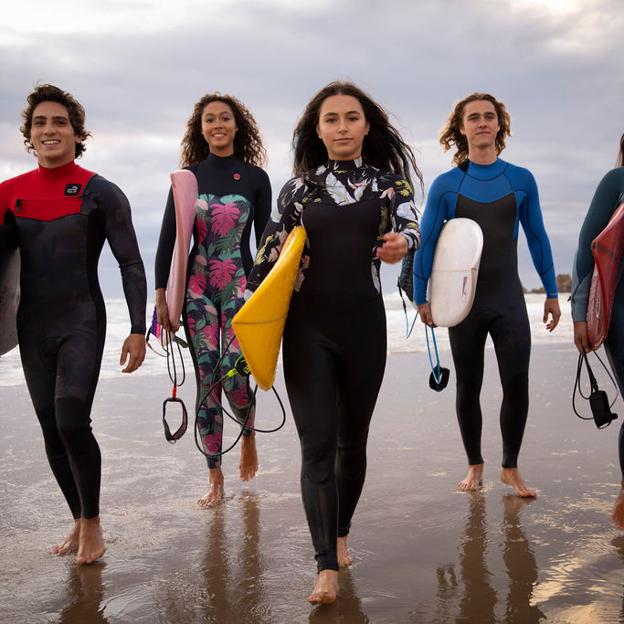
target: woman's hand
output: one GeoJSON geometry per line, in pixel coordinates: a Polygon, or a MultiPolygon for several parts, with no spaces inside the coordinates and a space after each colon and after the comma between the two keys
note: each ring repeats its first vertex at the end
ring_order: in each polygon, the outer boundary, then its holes
{"type": "Polygon", "coordinates": [[[581,353],[589,353],[592,349],[589,343],[588,336],[587,323],[583,321],[574,321],[574,341],[577,348],[581,353]]]}
{"type": "Polygon", "coordinates": [[[394,264],[402,260],[408,251],[408,245],[406,237],[399,233],[395,232],[388,232],[383,236],[384,241],[383,245],[377,248],[377,257],[381,260],[390,264],[394,264]]]}
{"type": "Polygon", "coordinates": [[[544,310],[543,321],[546,325],[546,329],[551,333],[557,326],[561,316],[559,302],[557,298],[546,298],[544,305],[544,310]],[[549,319],[549,314],[551,318],[549,319]]]}
{"type": "Polygon", "coordinates": [[[179,328],[179,320],[177,324],[170,322],[165,292],[165,288],[160,288],[156,290],[156,307],[158,323],[165,329],[170,332],[172,331],[175,333],[179,328]]]}

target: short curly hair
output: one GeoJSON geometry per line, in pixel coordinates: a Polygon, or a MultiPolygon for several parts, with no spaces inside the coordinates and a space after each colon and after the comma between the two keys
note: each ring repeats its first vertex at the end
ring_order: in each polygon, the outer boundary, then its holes
{"type": "Polygon", "coordinates": [[[496,111],[500,128],[496,136],[495,143],[497,154],[501,153],[506,146],[505,139],[511,135],[511,118],[504,104],[488,93],[476,92],[464,98],[456,104],[440,134],[439,141],[446,152],[454,145],[457,149],[453,157],[454,164],[460,165],[468,159],[468,143],[466,138],[461,132],[462,123],[465,106],[469,103],[475,101],[488,101],[492,103],[496,111]]]}
{"type": "Polygon", "coordinates": [[[27,97],[27,105],[22,112],[22,123],[20,130],[24,138],[24,143],[28,152],[35,150],[31,141],[32,119],[34,110],[39,104],[49,101],[59,103],[67,109],[69,119],[75,134],[81,140],[75,144],[75,158],[80,157],[86,149],[84,142],[91,134],[85,127],[85,111],[83,106],[69,93],[52,84],[44,84],[36,87],[27,97]]]}

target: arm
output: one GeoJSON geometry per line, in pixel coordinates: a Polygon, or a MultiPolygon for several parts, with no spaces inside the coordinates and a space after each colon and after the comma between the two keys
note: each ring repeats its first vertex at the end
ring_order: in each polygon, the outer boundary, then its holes
{"type": "Polygon", "coordinates": [[[429,192],[425,209],[420,224],[420,231],[421,235],[420,246],[415,255],[414,266],[414,294],[416,304],[420,306],[426,303],[426,297],[427,285],[432,269],[434,253],[441,229],[445,221],[448,217],[446,203],[444,199],[445,191],[442,183],[438,177],[432,185],[429,192]]]}
{"type": "Polygon", "coordinates": [[[592,242],[607,225],[624,191],[624,174],[622,169],[615,169],[606,174],[597,187],[581,229],[573,267],[572,293],[571,297],[572,315],[574,322],[585,322],[586,318],[590,287],[594,266],[594,259],[591,249],[592,242]]]}
{"type": "Polygon", "coordinates": [[[120,362],[122,366],[129,354],[130,360],[123,372],[132,372],[140,366],[144,358],[145,348],[146,278],[134,229],[132,224],[130,207],[127,198],[115,184],[102,180],[101,205],[105,218],[105,234],[113,253],[119,264],[125,296],[131,320],[131,334],[124,342],[120,362]]]}
{"type": "Polygon", "coordinates": [[[383,244],[377,248],[377,257],[383,261],[391,264],[400,261],[411,250],[417,249],[420,241],[420,233],[418,223],[418,215],[410,185],[405,179],[398,179],[393,181],[391,186],[383,192],[381,196],[389,197],[389,211],[391,231],[386,233],[383,238],[383,244]]]}
{"type": "Polygon", "coordinates": [[[551,332],[557,327],[561,314],[558,299],[558,292],[552,253],[548,237],[544,226],[537,187],[534,177],[530,172],[526,171],[526,198],[520,207],[519,218],[526,236],[533,262],[546,292],[546,299],[544,305],[543,321],[546,325],[546,329],[551,332]]]}
{"type": "Polygon", "coordinates": [[[286,238],[295,226],[301,224],[301,219],[306,188],[302,178],[295,178],[287,182],[280,193],[277,203],[277,212],[271,215],[259,245],[255,261],[247,282],[247,290],[253,292],[267,275],[279,257],[282,246],[286,238]]]}
{"type": "Polygon", "coordinates": [[[263,170],[259,170],[260,178],[260,183],[255,197],[254,214],[254,229],[257,246],[260,249],[260,243],[265,229],[269,221],[271,213],[272,190],[268,176],[263,170]]]}
{"type": "MultiPolygon", "coordinates": [[[[168,314],[165,290],[167,285],[171,264],[176,235],[177,231],[176,227],[175,208],[172,188],[170,188],[163,217],[155,261],[155,280],[156,294],[155,299],[157,314],[157,319],[160,325],[171,332],[172,328],[168,314]]],[[[176,326],[173,330],[178,331],[176,326]]]]}

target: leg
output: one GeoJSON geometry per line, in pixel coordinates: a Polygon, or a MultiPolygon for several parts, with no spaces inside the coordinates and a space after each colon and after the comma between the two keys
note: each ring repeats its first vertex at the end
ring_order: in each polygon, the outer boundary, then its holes
{"type": "MultiPolygon", "coordinates": [[[[617,301],[613,308],[613,317],[611,323],[611,327],[605,345],[605,350],[615,379],[621,395],[624,396],[624,325],[622,321],[624,318],[624,309],[617,301]]],[[[624,530],[624,422],[619,430],[618,442],[619,460],[622,478],[621,485],[612,514],[612,518],[615,525],[619,529],[624,530]]]]}
{"type": "MultiPolygon", "coordinates": [[[[255,401],[250,386],[250,376],[236,375],[225,380],[223,387],[234,415],[242,427],[253,427],[255,420],[255,401]]],[[[229,342],[230,345],[221,368],[223,374],[235,366],[236,362],[242,355],[239,344],[235,337],[231,323],[233,317],[243,304],[242,294],[245,283],[244,277],[240,279],[241,287],[234,292],[237,296],[222,306],[221,324],[222,348],[223,353],[229,342]]],[[[254,478],[258,469],[258,461],[255,432],[249,428],[245,428],[242,435],[240,462],[239,467],[241,480],[248,481],[254,478]]]]}
{"type": "Polygon", "coordinates": [[[459,491],[476,491],[481,484],[484,462],[481,451],[482,414],[480,404],[480,394],[483,377],[485,343],[487,336],[487,322],[481,313],[474,307],[468,317],[458,326],[449,328],[449,337],[457,379],[456,408],[463,444],[468,458],[469,468],[467,475],[458,485],[459,491]]]}
{"type": "Polygon", "coordinates": [[[221,458],[218,454],[222,448],[223,416],[220,403],[221,385],[217,385],[210,393],[206,394],[213,380],[213,375],[219,356],[219,329],[217,308],[203,293],[198,294],[188,290],[184,318],[185,328],[196,373],[197,391],[198,427],[205,451],[216,455],[212,457],[207,457],[209,472],[209,491],[196,502],[200,508],[209,508],[221,501],[224,496],[224,481],[221,469],[221,458]]]}
{"type": "Polygon", "coordinates": [[[385,370],[386,356],[386,330],[384,304],[379,299],[367,309],[359,309],[357,319],[350,318],[343,328],[344,335],[352,338],[344,346],[338,376],[338,439],[336,463],[336,473],[338,492],[338,535],[337,548],[339,565],[343,567],[351,564],[352,558],[347,547],[347,539],[352,519],[364,485],[367,464],[366,449],[369,426],[385,370]],[[360,339],[366,332],[367,340],[360,339]]]}
{"type": "Polygon", "coordinates": [[[285,380],[290,403],[300,439],[302,456],[301,483],[303,502],[315,550],[318,570],[338,570],[336,551],[338,500],[334,465],[336,454],[337,431],[336,396],[336,363],[329,345],[325,344],[319,333],[303,322],[297,322],[292,310],[284,336],[283,352],[285,380]]]}
{"type": "Polygon", "coordinates": [[[528,379],[531,339],[526,307],[522,298],[514,302],[511,302],[506,312],[497,316],[491,327],[491,333],[496,353],[503,392],[500,416],[500,422],[503,444],[503,456],[501,480],[511,486],[516,495],[522,497],[536,497],[536,491],[526,485],[517,468],[517,460],[521,445],[527,419],[529,402],[528,379]]]}

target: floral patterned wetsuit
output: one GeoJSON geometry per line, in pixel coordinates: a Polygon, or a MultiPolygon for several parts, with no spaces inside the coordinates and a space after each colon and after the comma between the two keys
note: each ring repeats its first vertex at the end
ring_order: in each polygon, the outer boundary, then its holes
{"type": "Polygon", "coordinates": [[[358,161],[334,161],[285,184],[278,201],[279,213],[273,216],[264,236],[248,284],[249,290],[254,290],[276,260],[286,235],[295,225],[304,224],[308,238],[284,333],[283,354],[285,382],[302,449],[301,483],[303,500],[319,569],[338,569],[335,538],[348,535],[352,517],[363,487],[366,469],[366,446],[369,424],[385,369],[386,351],[386,327],[376,251],[387,231],[394,230],[405,236],[409,248],[416,248],[419,238],[417,215],[410,186],[407,181],[396,175],[382,172],[358,161]]]}
{"type": "MultiPolygon", "coordinates": [[[[222,363],[220,372],[214,370],[224,348],[233,336],[231,321],[244,302],[243,295],[246,285],[246,276],[253,264],[248,242],[253,222],[256,240],[260,239],[270,213],[271,189],[267,174],[259,168],[242,162],[234,156],[220,157],[210,154],[206,160],[189,168],[198,178],[199,200],[194,227],[194,245],[190,254],[186,301],[183,317],[197,376],[198,402],[202,399],[214,374],[215,380],[232,367],[241,353],[235,339],[222,363]]],[[[221,405],[221,389],[219,386],[206,398],[199,413],[199,429],[207,453],[220,453],[222,445],[223,417],[221,405]]],[[[176,233],[174,203],[170,192],[164,217],[156,260],[156,288],[166,287],[176,233]]],[[[237,375],[224,382],[223,387],[236,417],[242,422],[250,409],[248,424],[253,425],[256,406],[250,406],[251,397],[248,379],[237,375]]],[[[221,465],[221,457],[210,457],[207,464],[211,469],[221,465]]],[[[244,434],[249,435],[252,430],[246,429],[244,434]]]]}

